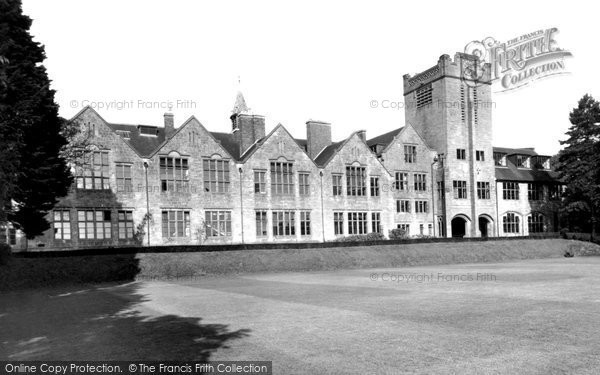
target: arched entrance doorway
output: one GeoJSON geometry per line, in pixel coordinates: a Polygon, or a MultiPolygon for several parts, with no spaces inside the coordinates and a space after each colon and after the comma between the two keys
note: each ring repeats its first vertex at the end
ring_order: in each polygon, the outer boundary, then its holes
{"type": "Polygon", "coordinates": [[[493,235],[493,232],[492,221],[486,216],[481,215],[478,219],[478,226],[481,238],[482,237],[488,237],[493,235]]]}
{"type": "Polygon", "coordinates": [[[464,237],[466,233],[467,221],[464,217],[458,216],[454,218],[453,218],[451,222],[451,225],[452,237],[464,237]]]}

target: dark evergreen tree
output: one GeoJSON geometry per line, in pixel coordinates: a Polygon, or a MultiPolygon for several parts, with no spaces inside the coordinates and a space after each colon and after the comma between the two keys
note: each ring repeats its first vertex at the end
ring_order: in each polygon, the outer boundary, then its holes
{"type": "Polygon", "coordinates": [[[44,217],[56,202],[57,198],[66,195],[71,182],[71,177],[65,160],[60,157],[61,150],[67,143],[62,131],[64,122],[58,115],[58,107],[54,100],[54,91],[50,89],[50,82],[45,68],[42,64],[45,58],[44,47],[33,40],[29,32],[32,20],[23,14],[20,0],[0,0],[0,182],[0,220],[9,220],[25,232],[29,239],[50,227],[44,217]]]}
{"type": "Polygon", "coordinates": [[[561,213],[572,226],[578,226],[585,230],[590,230],[593,236],[598,222],[600,211],[600,103],[587,94],[580,99],[577,107],[572,110],[570,117],[571,126],[567,132],[569,139],[560,142],[565,147],[559,152],[557,170],[566,184],[567,184],[562,206],[561,213]]]}

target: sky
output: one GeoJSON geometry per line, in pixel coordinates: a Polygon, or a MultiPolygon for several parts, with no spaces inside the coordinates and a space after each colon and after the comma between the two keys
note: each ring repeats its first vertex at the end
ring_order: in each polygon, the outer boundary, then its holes
{"type": "Polygon", "coordinates": [[[403,102],[403,74],[415,74],[435,65],[440,55],[464,51],[467,43],[489,37],[504,41],[541,29],[556,27],[559,31],[555,38],[559,47],[571,52],[574,56],[564,61],[569,74],[544,78],[517,90],[493,94],[493,146],[512,147],[534,147],[541,154],[555,154],[569,126],[568,114],[586,92],[593,95],[600,86],[597,64],[600,53],[594,42],[595,14],[589,2],[552,3],[547,1],[457,2],[339,1],[205,1],[23,0],[23,12],[33,19],[31,34],[45,46],[47,58],[45,62],[62,116],[70,119],[86,105],[92,105],[107,122],[161,125],[170,101],[177,127],[193,114],[209,131],[229,132],[232,128],[229,119],[237,91],[241,89],[252,112],[266,116],[267,132],[281,122],[296,138],[305,138],[305,122],[310,119],[331,122],[334,141],[344,139],[353,131],[365,129],[369,138],[405,125],[403,109],[372,107],[371,101],[403,102]]]}

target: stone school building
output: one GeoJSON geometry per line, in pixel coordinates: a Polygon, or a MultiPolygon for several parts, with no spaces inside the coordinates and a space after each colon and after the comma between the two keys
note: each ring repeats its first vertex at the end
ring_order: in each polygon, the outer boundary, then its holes
{"type": "Polygon", "coordinates": [[[388,236],[390,229],[403,228],[409,236],[461,237],[520,236],[557,230],[556,206],[562,189],[550,167],[550,157],[537,154],[533,148],[519,149],[493,146],[491,111],[491,84],[488,64],[477,81],[467,79],[461,73],[465,65],[475,62],[473,56],[458,53],[452,58],[444,54],[433,67],[413,76],[404,75],[405,126],[371,138],[362,130],[352,133],[345,139],[333,142],[330,123],[307,120],[305,139],[294,138],[281,123],[267,133],[263,116],[250,112],[241,93],[237,96],[231,116],[231,129],[209,130],[193,116],[177,126],[173,114],[165,112],[162,126],[108,123],[89,106],[73,117],[88,141],[83,157],[71,163],[75,181],[67,197],[62,198],[48,217],[52,229],[25,244],[21,234],[10,224],[0,226],[0,239],[17,249],[41,250],[112,246],[188,244],[227,244],[273,242],[312,242],[333,241],[340,237],[378,232],[388,236]]]}

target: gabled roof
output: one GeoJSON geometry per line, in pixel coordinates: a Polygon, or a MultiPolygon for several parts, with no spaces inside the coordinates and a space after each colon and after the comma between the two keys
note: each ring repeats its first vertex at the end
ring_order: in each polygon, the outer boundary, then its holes
{"type": "Polygon", "coordinates": [[[269,139],[280,127],[287,133],[290,138],[295,141],[299,148],[306,154],[305,146],[306,144],[306,140],[293,138],[287,129],[280,123],[271,130],[271,132],[264,137],[258,140],[243,153],[240,157],[239,161],[243,163],[249,159],[253,155],[255,151],[263,145],[267,139],[269,139]]]}
{"type": "MultiPolygon", "coordinates": [[[[501,166],[496,166],[495,171],[495,176],[498,181],[536,182],[555,182],[559,184],[558,173],[550,170],[531,168],[519,168],[508,158],[507,158],[505,167],[501,166]]],[[[538,155],[533,148],[517,148],[493,147],[493,151],[507,154],[508,155],[521,155],[536,156],[538,155]]]]}
{"type": "Polygon", "coordinates": [[[307,140],[305,139],[294,139],[299,146],[304,150],[306,151],[307,149],[307,140]]]}
{"type": "MultiPolygon", "coordinates": [[[[320,168],[326,167],[336,154],[356,135],[360,138],[357,134],[361,131],[355,131],[347,138],[342,141],[333,143],[325,148],[319,153],[315,159],[315,164],[320,168]]],[[[380,159],[376,157],[373,153],[369,152],[368,153],[369,156],[374,158],[381,166],[385,171],[389,172],[380,159]]],[[[368,149],[369,146],[364,142],[365,146],[368,149]]]]}
{"type": "Polygon", "coordinates": [[[213,132],[209,132],[221,145],[235,160],[240,160],[239,146],[235,139],[235,135],[231,133],[213,132]]]}
{"type": "Polygon", "coordinates": [[[118,124],[106,123],[115,132],[118,130],[130,132],[130,139],[123,138],[123,140],[129,144],[139,155],[143,157],[151,155],[153,151],[162,145],[165,140],[165,129],[162,127],[156,127],[152,125],[140,125],[118,124]],[[138,128],[140,126],[146,126],[156,128],[156,136],[141,135],[138,128]]]}
{"type": "Polygon", "coordinates": [[[403,127],[396,129],[386,133],[382,134],[371,139],[366,142],[369,147],[373,146],[374,145],[382,145],[385,147],[384,148],[391,143],[398,134],[402,131],[403,127]]]}
{"type": "Polygon", "coordinates": [[[323,149],[316,157],[314,161],[316,165],[320,167],[324,167],[331,159],[343,145],[346,141],[335,142],[328,146],[323,149]]]}

